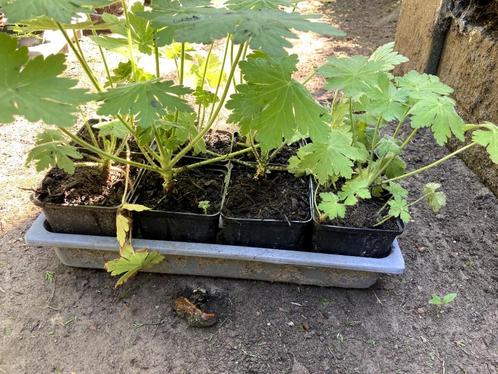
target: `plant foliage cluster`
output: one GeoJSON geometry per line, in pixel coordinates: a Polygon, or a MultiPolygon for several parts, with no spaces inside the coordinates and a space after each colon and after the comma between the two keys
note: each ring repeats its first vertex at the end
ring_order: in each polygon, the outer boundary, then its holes
{"type": "MultiPolygon", "coordinates": [[[[318,183],[315,205],[321,220],[344,218],[349,208],[366,199],[389,196],[379,213],[378,225],[396,217],[409,222],[411,205],[424,200],[435,212],[445,205],[446,199],[438,183],[428,183],[415,200],[408,201],[408,192],[398,181],[428,169],[475,145],[485,146],[493,161],[498,162],[498,128],[493,124],[465,124],[456,111],[451,89],[434,76],[413,72],[394,78],[392,69],[407,59],[393,51],[393,43],[380,47],[371,56],[333,57],[315,72],[326,79],[326,87],[334,94],[330,105],[319,104],[305,86],[307,82],[294,79],[299,59],[286,51],[299,30],[332,37],[342,37],[342,31],[320,21],[319,16],[298,14],[295,0],[229,0],[215,5],[208,0],[153,0],[150,6],[123,0],[124,17],[103,14],[103,24],[94,24],[89,17],[94,9],[115,2],[110,0],[0,0],[0,7],[12,27],[23,32],[60,30],[93,85],[91,90],[79,88],[77,80],[65,77],[65,56],[61,54],[29,59],[27,48],[19,47],[15,38],[0,32],[0,123],[11,123],[17,115],[31,121],[41,121],[47,128],[39,137],[28,158],[40,170],[56,166],[72,174],[84,157],[105,168],[113,164],[136,168],[160,174],[166,194],[171,190],[176,174],[222,160],[235,159],[246,153],[255,153],[255,176],[260,177],[273,170],[270,161],[287,144],[306,139],[306,143],[290,161],[288,170],[297,176],[312,175],[318,183]],[[467,132],[472,132],[472,142],[443,158],[414,171],[405,171],[404,150],[423,127],[429,128],[438,144],[443,145],[453,136],[462,140],[467,132]],[[225,112],[246,143],[242,149],[221,154],[206,150],[204,138],[225,112]],[[105,70],[105,78],[98,76],[90,65],[78,40],[78,31],[90,30],[105,70]],[[82,106],[94,102],[97,114],[108,120],[92,126],[85,120],[87,138],[76,135],[71,131],[82,106]],[[180,161],[190,153],[203,153],[209,159],[185,165],[180,161]],[[175,66],[174,74],[161,72],[164,58],[175,66]],[[155,71],[147,71],[144,62],[151,55],[155,62],[155,71]],[[121,55],[119,64],[111,69],[110,56],[121,55]],[[134,144],[136,154],[130,153],[129,144],[134,144]],[[85,13],[87,20],[74,20],[85,13]],[[102,29],[111,30],[110,34],[98,33],[102,29]]],[[[133,250],[129,236],[131,212],[143,209],[126,203],[126,193],[117,220],[122,258],[108,264],[108,270],[115,274],[124,274],[121,283],[144,266],[150,266],[161,260],[157,254],[133,250]]],[[[205,202],[199,209],[206,210],[205,202]]]]}

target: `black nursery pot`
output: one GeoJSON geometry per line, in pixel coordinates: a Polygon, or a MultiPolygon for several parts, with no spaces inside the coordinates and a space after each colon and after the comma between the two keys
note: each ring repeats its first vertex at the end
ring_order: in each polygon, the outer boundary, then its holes
{"type": "Polygon", "coordinates": [[[392,244],[396,237],[402,234],[404,230],[404,226],[400,219],[396,219],[396,224],[399,229],[391,230],[386,229],[364,228],[344,227],[318,223],[314,211],[313,214],[314,225],[313,236],[313,247],[315,252],[343,255],[364,257],[381,258],[388,256],[390,254],[392,244]]]}
{"type": "Polygon", "coordinates": [[[59,233],[108,236],[116,236],[116,216],[118,207],[107,207],[76,205],[67,205],[52,203],[46,203],[42,202],[33,194],[31,197],[33,204],[41,208],[53,232],[59,233]]]}
{"type": "Polygon", "coordinates": [[[261,219],[245,218],[230,216],[225,214],[222,209],[220,231],[218,241],[223,244],[266,248],[296,250],[310,250],[311,246],[312,226],[311,209],[312,204],[311,195],[311,179],[309,185],[309,219],[303,220],[291,220],[261,219]]]}
{"type": "MultiPolygon", "coordinates": [[[[215,243],[217,238],[220,216],[220,210],[212,214],[205,214],[160,210],[150,210],[134,214],[134,222],[139,235],[146,239],[164,240],[186,242],[211,243],[215,243]]],[[[228,176],[226,167],[220,166],[210,166],[209,170],[218,172],[224,176],[224,182],[220,192],[220,200],[222,197],[228,176]]]]}

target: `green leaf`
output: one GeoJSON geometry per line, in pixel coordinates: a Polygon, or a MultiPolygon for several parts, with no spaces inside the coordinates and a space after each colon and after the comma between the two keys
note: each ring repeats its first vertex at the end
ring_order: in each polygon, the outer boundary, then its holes
{"type": "Polygon", "coordinates": [[[53,19],[61,22],[70,23],[72,18],[78,15],[78,13],[88,13],[94,8],[109,5],[115,2],[115,0],[26,0],[0,0],[0,7],[8,18],[9,23],[23,23],[19,21],[25,21],[48,16],[53,19]]]}
{"type": "Polygon", "coordinates": [[[400,154],[401,150],[400,145],[398,140],[390,136],[386,136],[382,138],[381,138],[377,144],[375,150],[376,155],[381,158],[389,154],[393,155],[397,155],[400,154]]]}
{"type": "Polygon", "coordinates": [[[389,215],[393,216],[394,217],[400,217],[402,221],[406,224],[407,223],[411,220],[411,217],[407,201],[403,198],[402,198],[398,196],[389,201],[388,204],[390,208],[389,211],[389,215]]]}
{"type": "Polygon", "coordinates": [[[386,177],[389,178],[393,178],[397,177],[401,175],[405,172],[407,164],[398,156],[395,156],[389,164],[384,173],[385,173],[386,177]]]}
{"type": "Polygon", "coordinates": [[[412,128],[430,127],[438,144],[443,145],[452,134],[462,141],[464,140],[464,122],[455,110],[455,103],[451,98],[444,96],[429,96],[415,103],[410,110],[411,118],[411,124],[412,128]]]}
{"type": "Polygon", "coordinates": [[[72,88],[79,82],[68,78],[57,77],[65,70],[65,57],[61,54],[48,56],[45,60],[41,55],[28,62],[28,49],[23,47],[17,49],[17,40],[8,36],[4,33],[0,33],[0,123],[8,123],[13,121],[15,115],[24,116],[28,121],[35,122],[40,120],[46,123],[66,127],[72,126],[76,121],[74,114],[77,110],[77,106],[89,100],[92,96],[86,94],[87,90],[72,88]]]}
{"type": "Polygon", "coordinates": [[[486,130],[479,130],[475,131],[472,135],[473,137],[473,141],[485,147],[492,161],[496,164],[498,164],[498,127],[488,121],[484,126],[486,127],[486,130]]]}
{"type": "MultiPolygon", "coordinates": [[[[125,62],[119,62],[118,66],[113,70],[114,75],[111,76],[112,84],[120,84],[134,82],[143,82],[152,80],[154,77],[154,75],[146,72],[141,68],[136,65],[135,74],[133,72],[131,61],[125,62]]],[[[105,83],[107,87],[111,85],[109,81],[105,83]]]]}
{"type": "Polygon", "coordinates": [[[289,7],[293,6],[294,2],[293,0],[229,0],[226,4],[227,8],[235,10],[248,9],[278,9],[281,7],[289,7]]]}
{"type": "Polygon", "coordinates": [[[57,130],[46,130],[46,131],[38,135],[36,139],[36,146],[32,148],[28,154],[26,164],[29,164],[35,160],[36,170],[38,171],[42,171],[51,167],[57,167],[65,171],[70,174],[73,174],[75,169],[72,159],[80,159],[83,157],[74,146],[68,144],[62,133],[57,130]]]}
{"type": "Polygon", "coordinates": [[[350,179],[353,173],[354,161],[362,161],[366,160],[368,154],[365,149],[360,147],[359,143],[355,145],[352,144],[352,135],[342,129],[331,129],[325,139],[315,141],[304,146],[299,150],[297,156],[299,162],[294,164],[301,170],[308,170],[317,178],[320,184],[325,184],[335,177],[342,177],[350,179]]]}
{"type": "Polygon", "coordinates": [[[340,218],[344,218],[346,213],[346,206],[339,201],[339,197],[335,194],[331,193],[320,193],[320,197],[321,201],[318,207],[323,214],[330,219],[340,218]]]}
{"type": "Polygon", "coordinates": [[[135,115],[140,127],[150,127],[152,123],[168,113],[168,111],[173,111],[177,110],[185,112],[191,112],[192,108],[178,95],[183,95],[191,92],[191,90],[182,86],[176,85],[171,81],[149,81],[134,83],[110,89],[101,95],[103,103],[97,112],[101,115],[135,115]]]}
{"type": "Polygon", "coordinates": [[[98,136],[101,137],[113,136],[119,139],[124,139],[129,133],[128,128],[119,120],[115,120],[113,121],[104,122],[93,125],[92,127],[98,129],[98,136]]]}
{"type": "Polygon", "coordinates": [[[329,59],[327,63],[318,70],[319,74],[323,75],[327,81],[326,88],[332,90],[342,90],[348,96],[356,100],[365,95],[367,90],[377,85],[379,78],[385,74],[383,70],[383,63],[379,61],[372,61],[363,56],[353,56],[351,57],[333,57],[329,59]]]}
{"type": "Polygon", "coordinates": [[[292,74],[296,71],[297,56],[295,55],[272,59],[260,53],[249,56],[248,60],[240,63],[240,68],[247,83],[237,86],[237,93],[233,95],[225,106],[233,111],[228,120],[232,123],[240,123],[242,134],[247,134],[251,131],[255,131],[257,139],[263,150],[268,150],[278,147],[284,138],[287,142],[298,133],[302,136],[309,136],[314,139],[327,133],[327,125],[324,121],[323,117],[326,112],[314,99],[304,86],[292,78],[292,74]]]}
{"type": "Polygon", "coordinates": [[[152,3],[153,11],[144,13],[145,16],[152,20],[152,25],[159,29],[157,36],[159,45],[166,45],[174,41],[179,42],[210,44],[216,40],[224,38],[229,34],[233,35],[234,43],[239,44],[248,41],[252,50],[261,50],[273,56],[281,56],[286,54],[285,49],[292,46],[288,39],[297,39],[297,34],[291,30],[304,31],[309,31],[328,36],[340,36],[344,35],[341,31],[327,24],[314,21],[322,17],[313,15],[301,15],[297,13],[288,13],[272,9],[252,10],[233,10],[220,8],[191,6],[175,7],[170,2],[164,1],[156,2],[152,3]]]}
{"type": "Polygon", "coordinates": [[[406,198],[408,195],[408,191],[404,188],[398,183],[394,182],[390,182],[385,188],[393,197],[394,198],[403,199],[401,198],[406,198]]]}
{"type": "Polygon", "coordinates": [[[372,61],[380,61],[383,65],[382,69],[387,72],[392,70],[396,66],[403,63],[408,61],[408,58],[394,51],[394,42],[390,42],[376,49],[370,57],[369,60],[372,61]]]}
{"type": "MultiPolygon", "coordinates": [[[[197,79],[197,86],[204,87],[204,82],[202,80],[205,71],[205,79],[211,88],[216,88],[220,80],[221,63],[217,55],[211,54],[206,69],[206,62],[207,58],[198,54],[194,58],[195,63],[191,65],[190,71],[197,79]]],[[[221,82],[225,82],[227,78],[225,73],[223,72],[221,76],[221,82]]]]}
{"type": "Polygon", "coordinates": [[[457,295],[456,293],[447,293],[442,299],[442,300],[444,304],[448,304],[452,302],[456,299],[457,295]]]}
{"type": "Polygon", "coordinates": [[[371,116],[377,118],[382,117],[383,120],[387,121],[391,121],[395,119],[402,119],[407,111],[405,102],[407,97],[405,92],[397,88],[392,84],[387,76],[380,76],[377,85],[371,88],[366,91],[366,96],[363,96],[362,103],[366,112],[371,116]]]}
{"type": "Polygon", "coordinates": [[[429,301],[429,304],[441,306],[442,305],[446,305],[452,302],[456,299],[457,295],[456,293],[449,293],[441,297],[435,294],[434,293],[429,301]]]}
{"type": "Polygon", "coordinates": [[[203,89],[201,87],[197,87],[193,94],[194,94],[195,98],[195,103],[198,104],[202,104],[203,106],[207,106],[218,101],[220,101],[219,100],[218,96],[211,92],[203,89]]]}
{"type": "MultiPolygon", "coordinates": [[[[180,59],[182,54],[182,43],[170,43],[172,44],[168,45],[164,48],[164,55],[169,59],[175,60],[176,59],[180,59]]],[[[188,52],[194,51],[194,49],[189,43],[185,43],[184,47],[184,51],[185,59],[191,61],[193,60],[193,56],[189,53],[188,52]]]]}
{"type": "Polygon", "coordinates": [[[431,182],[426,184],[423,189],[423,194],[428,204],[433,211],[435,213],[439,212],[446,204],[446,195],[442,191],[437,190],[442,186],[438,183],[431,182]]]}
{"type": "Polygon", "coordinates": [[[154,28],[150,25],[150,21],[137,14],[144,11],[143,5],[139,3],[134,3],[131,10],[128,12],[129,28],[127,27],[126,23],[114,15],[105,13],[103,16],[104,23],[111,25],[109,27],[113,34],[109,36],[102,35],[90,37],[92,40],[103,48],[129,57],[128,28],[131,33],[131,39],[133,48],[145,54],[149,55],[154,52],[154,28]]]}
{"type": "Polygon", "coordinates": [[[115,287],[122,285],[140,271],[150,268],[162,262],[165,257],[156,251],[140,250],[134,251],[130,244],[126,244],[127,248],[122,253],[122,257],[114,260],[108,261],[105,265],[106,270],[111,273],[112,277],[123,274],[116,283],[115,287]]]}
{"type": "Polygon", "coordinates": [[[439,296],[435,294],[434,293],[429,301],[429,304],[436,305],[442,305],[443,303],[443,299],[439,296]]]}
{"type": "Polygon", "coordinates": [[[355,178],[350,180],[346,181],[338,195],[341,200],[344,200],[344,205],[355,205],[359,199],[367,199],[371,198],[371,196],[367,179],[361,178],[355,178]]]}
{"type": "Polygon", "coordinates": [[[409,97],[415,101],[427,98],[428,96],[441,95],[445,96],[449,95],[453,92],[452,88],[442,83],[438,77],[433,75],[419,73],[415,71],[411,71],[403,76],[395,78],[398,87],[408,92],[409,97]]]}

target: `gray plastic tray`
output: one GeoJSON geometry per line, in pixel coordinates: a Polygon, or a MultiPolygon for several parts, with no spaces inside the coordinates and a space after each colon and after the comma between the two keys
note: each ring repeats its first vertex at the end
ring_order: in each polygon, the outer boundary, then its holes
{"type": "MultiPolygon", "coordinates": [[[[176,242],[154,240],[134,239],[133,244],[136,249],[145,248],[158,251],[167,257],[162,263],[147,271],[159,273],[247,279],[349,288],[367,288],[373,285],[381,274],[402,274],[406,266],[397,239],[393,244],[392,251],[389,256],[380,259],[284,250],[211,244],[176,242]]],[[[24,237],[28,245],[46,247],[54,247],[57,255],[63,264],[74,267],[103,269],[105,262],[118,257],[118,244],[116,239],[112,237],[53,233],[46,229],[43,213],[35,221],[24,237]]]]}

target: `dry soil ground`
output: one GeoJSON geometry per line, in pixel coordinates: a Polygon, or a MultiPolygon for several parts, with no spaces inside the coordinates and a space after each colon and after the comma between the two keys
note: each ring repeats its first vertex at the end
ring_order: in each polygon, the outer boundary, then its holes
{"type": "MultiPolygon", "coordinates": [[[[116,291],[113,287],[115,281],[102,271],[73,269],[62,266],[51,250],[28,247],[23,244],[23,235],[39,211],[29,203],[29,189],[42,177],[32,169],[22,167],[25,155],[41,125],[20,121],[0,128],[1,199],[0,204],[0,373],[326,373],[496,373],[498,366],[497,308],[498,222],[497,199],[459,159],[453,160],[443,167],[415,178],[412,189],[417,190],[427,181],[441,181],[448,196],[448,207],[437,217],[421,206],[414,209],[414,219],[401,239],[407,265],[406,274],[400,277],[384,277],[372,289],[360,291],[234,280],[143,274],[116,291]],[[222,311],[221,323],[209,329],[191,329],[171,311],[171,301],[182,289],[201,286],[218,297],[222,311]],[[454,303],[440,311],[428,304],[431,293],[457,292],[458,296],[454,303]],[[55,272],[54,281],[48,282],[45,278],[46,271],[55,272]]],[[[318,10],[349,33],[344,41],[329,41],[309,57],[308,64],[317,63],[331,53],[367,53],[380,44],[393,39],[397,3],[391,0],[338,0],[324,2],[318,10]]],[[[411,165],[420,165],[446,153],[445,149],[435,147],[429,136],[422,134],[408,153],[411,165]]]]}

